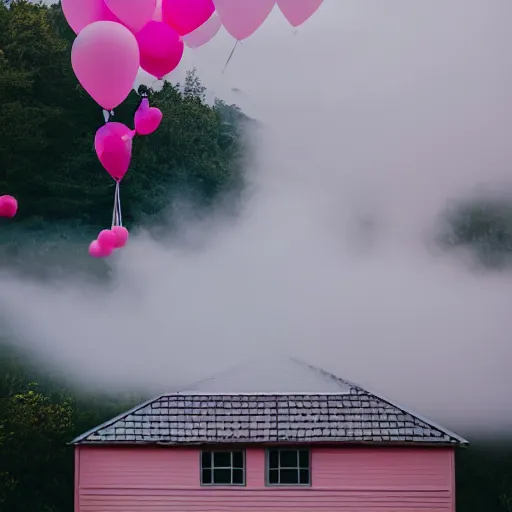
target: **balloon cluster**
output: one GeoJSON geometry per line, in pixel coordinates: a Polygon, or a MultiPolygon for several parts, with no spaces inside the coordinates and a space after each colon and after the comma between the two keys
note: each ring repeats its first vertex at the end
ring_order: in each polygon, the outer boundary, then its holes
{"type": "Polygon", "coordinates": [[[124,101],[131,89],[140,66],[144,70],[159,80],[176,68],[182,59],[184,48],[182,37],[193,32],[210,19],[215,10],[213,0],[162,0],[157,5],[157,0],[62,0],[62,9],[69,24],[77,35],[73,45],[71,58],[74,71],[79,81],[95,101],[109,112],[124,101]]]}
{"type": "Polygon", "coordinates": [[[105,124],[97,130],[94,140],[95,151],[101,164],[115,181],[114,210],[111,229],[103,230],[90,245],[89,252],[92,257],[105,257],[126,244],[129,232],[122,225],[120,197],[120,184],[131,164],[133,139],[135,135],[149,135],[157,129],[162,120],[162,111],[150,106],[148,98],[144,97],[134,117],[134,130],[124,124],[110,121],[113,110],[125,100],[131,91],[140,67],[159,80],[176,68],[183,57],[184,43],[181,37],[194,31],[211,18],[215,8],[212,0],[162,0],[157,6],[157,0],[62,0],[62,9],[69,24],[77,35],[71,50],[71,61],[76,77],[87,92],[106,113],[105,124]]]}
{"type": "Polygon", "coordinates": [[[121,226],[114,226],[110,229],[101,230],[96,240],[92,241],[89,247],[89,253],[92,257],[99,258],[103,258],[111,255],[114,250],[124,247],[127,242],[129,234],[127,229],[121,226]]]}
{"type": "MultiPolygon", "coordinates": [[[[149,135],[157,129],[162,120],[162,111],[150,106],[147,96],[143,98],[134,118],[134,130],[121,123],[109,121],[113,111],[125,100],[131,91],[140,67],[159,81],[176,68],[183,57],[185,43],[192,48],[202,46],[216,35],[222,26],[239,42],[254,33],[277,5],[292,26],[298,26],[308,19],[319,7],[323,0],[61,0],[62,10],[70,26],[77,35],[71,49],[71,63],[78,81],[105,113],[105,124],[96,131],[94,145],[99,161],[115,182],[114,210],[111,229],[102,231],[90,245],[89,252],[93,257],[105,257],[126,244],[129,232],[122,225],[120,197],[120,183],[127,172],[131,162],[133,138],[137,135],[149,135]]],[[[13,207],[2,206],[0,197],[0,215],[8,216],[1,211],[11,212],[13,207]]]]}

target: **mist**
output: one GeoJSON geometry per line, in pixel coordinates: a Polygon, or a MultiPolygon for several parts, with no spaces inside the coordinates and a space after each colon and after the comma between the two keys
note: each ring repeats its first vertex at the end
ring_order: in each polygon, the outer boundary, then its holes
{"type": "Polygon", "coordinates": [[[411,2],[407,0],[327,0],[317,14],[294,34],[277,10],[255,35],[239,46],[223,75],[222,69],[234,43],[225,32],[201,50],[188,52],[180,72],[195,66],[210,95],[235,103],[261,124],[250,136],[255,156],[247,165],[248,185],[238,217],[225,215],[223,203],[209,219],[186,221],[170,244],[162,245],[142,231],[131,238],[128,247],[113,258],[115,286],[104,289],[77,275],[42,283],[10,274],[1,275],[0,302],[17,342],[82,386],[98,385],[110,390],[133,388],[156,393],[170,391],[254,357],[263,359],[283,355],[300,358],[412,407],[452,428],[498,431],[512,426],[510,311],[512,277],[508,272],[478,272],[467,254],[443,252],[434,242],[443,210],[453,201],[471,195],[481,183],[503,183],[510,173],[510,138],[512,63],[510,57],[512,4],[505,0],[463,0],[411,2]]]}

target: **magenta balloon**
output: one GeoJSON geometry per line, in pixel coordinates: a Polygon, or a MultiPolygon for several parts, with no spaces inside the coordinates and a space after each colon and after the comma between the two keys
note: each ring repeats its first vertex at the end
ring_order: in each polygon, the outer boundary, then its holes
{"type": "Polygon", "coordinates": [[[212,0],[162,0],[162,15],[163,21],[176,30],[181,35],[186,35],[198,28],[211,17],[215,10],[214,4],[212,0]]]}
{"type": "Polygon", "coordinates": [[[219,31],[222,25],[219,16],[215,12],[206,22],[194,31],[187,35],[183,37],[185,44],[190,48],[197,48],[204,45],[212,39],[219,31]]]}
{"type": "Polygon", "coordinates": [[[94,143],[97,155],[102,165],[105,169],[116,181],[120,181],[126,173],[130,164],[132,152],[132,143],[134,132],[122,123],[113,122],[109,122],[99,128],[96,133],[94,143]]]}
{"type": "Polygon", "coordinates": [[[126,98],[130,92],[138,72],[140,59],[139,54],[139,49],[136,38],[127,28],[120,24],[108,21],[100,21],[89,25],[80,32],[74,41],[71,53],[72,66],[77,77],[84,88],[100,106],[109,111],[121,104],[126,98]]]}
{"type": "Polygon", "coordinates": [[[104,0],[62,0],[61,3],[63,13],[68,23],[74,32],[77,34],[89,24],[99,21],[118,21],[116,17],[107,7],[104,0]]]}
{"type": "Polygon", "coordinates": [[[157,0],[105,0],[105,3],[110,10],[129,28],[135,33],[141,29],[148,21],[152,20],[156,9],[157,0]]]}
{"type": "Polygon", "coordinates": [[[117,249],[121,248],[125,246],[127,242],[129,237],[129,233],[127,229],[125,227],[121,226],[115,226],[111,228],[116,237],[116,242],[114,248],[117,249]]]}
{"type": "Polygon", "coordinates": [[[184,45],[178,33],[164,22],[150,21],[137,34],[137,40],[140,52],[140,67],[158,79],[162,79],[166,75],[176,68],[180,62],[183,55],[184,45]]]}
{"type": "Polygon", "coordinates": [[[277,4],[285,17],[292,26],[296,27],[302,24],[310,18],[319,8],[323,2],[323,0],[277,0],[277,4]]]}
{"type": "Polygon", "coordinates": [[[113,230],[107,229],[103,229],[99,234],[97,238],[98,244],[103,248],[107,250],[113,250],[117,242],[117,237],[113,230]]]}
{"type": "Polygon", "coordinates": [[[259,28],[269,15],[277,2],[273,0],[215,0],[215,7],[221,21],[228,33],[238,40],[243,40],[250,36],[259,28]]]}
{"type": "Polygon", "coordinates": [[[89,253],[91,257],[98,258],[103,258],[107,257],[111,255],[113,251],[113,248],[110,248],[105,246],[101,246],[98,240],[93,240],[89,246],[89,253]]]}
{"type": "Polygon", "coordinates": [[[162,120],[163,114],[157,107],[150,107],[148,98],[143,98],[141,103],[134,116],[135,131],[140,135],[148,135],[156,131],[162,120]]]}
{"type": "Polygon", "coordinates": [[[9,195],[0,196],[0,217],[8,218],[12,218],[16,215],[18,207],[18,202],[13,196],[9,195]]]}

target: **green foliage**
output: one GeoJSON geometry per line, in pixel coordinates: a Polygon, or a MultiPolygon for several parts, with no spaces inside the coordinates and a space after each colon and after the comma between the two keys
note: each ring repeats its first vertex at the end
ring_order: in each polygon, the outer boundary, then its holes
{"type": "Polygon", "coordinates": [[[492,198],[492,197],[458,203],[445,213],[445,224],[446,228],[441,238],[442,243],[447,247],[462,247],[472,250],[479,261],[487,267],[500,268],[510,263],[512,254],[512,202],[510,198],[492,198]]]}

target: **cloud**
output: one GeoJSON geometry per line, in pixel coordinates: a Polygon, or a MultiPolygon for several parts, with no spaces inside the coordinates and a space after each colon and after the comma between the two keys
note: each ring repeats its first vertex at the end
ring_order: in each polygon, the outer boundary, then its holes
{"type": "Polygon", "coordinates": [[[238,47],[224,75],[222,69],[234,42],[223,33],[203,49],[186,53],[188,67],[195,65],[212,93],[240,104],[248,114],[261,120],[265,128],[258,136],[256,160],[247,170],[252,185],[239,219],[227,220],[220,209],[211,219],[184,225],[185,239],[201,241],[195,249],[183,243],[183,236],[164,248],[140,233],[116,261],[116,287],[104,292],[76,277],[44,285],[3,275],[0,300],[20,341],[77,379],[114,388],[136,386],[162,391],[208,375],[247,358],[287,354],[305,359],[402,402],[453,427],[508,428],[512,424],[509,363],[511,355],[510,274],[476,273],[463,258],[435,251],[430,241],[439,215],[450,200],[469,194],[477,183],[506,179],[510,164],[508,130],[512,107],[509,97],[512,74],[509,53],[512,37],[509,27],[512,5],[505,1],[455,0],[451,2],[367,1],[327,2],[295,36],[277,11],[255,35],[238,47]]]}

